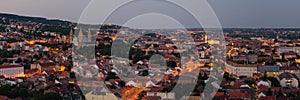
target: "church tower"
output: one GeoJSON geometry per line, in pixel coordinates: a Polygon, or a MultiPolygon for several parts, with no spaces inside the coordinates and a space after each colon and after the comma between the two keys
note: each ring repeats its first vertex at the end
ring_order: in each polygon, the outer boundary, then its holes
{"type": "Polygon", "coordinates": [[[82,43],[84,39],[84,37],[83,32],[81,27],[79,33],[78,38],[79,42],[81,42],[82,43]]]}
{"type": "Polygon", "coordinates": [[[69,42],[71,43],[73,40],[73,35],[74,33],[72,27],[69,34],[69,42]]]}
{"type": "Polygon", "coordinates": [[[205,43],[208,43],[208,35],[206,33],[204,37],[205,43]]]}
{"type": "Polygon", "coordinates": [[[90,30],[88,30],[88,42],[92,42],[92,35],[90,30]]]}

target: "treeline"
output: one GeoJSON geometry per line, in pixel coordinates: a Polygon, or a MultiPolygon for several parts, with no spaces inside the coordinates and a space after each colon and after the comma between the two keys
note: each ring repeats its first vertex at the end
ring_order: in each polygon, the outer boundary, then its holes
{"type": "Polygon", "coordinates": [[[21,16],[10,14],[5,14],[1,13],[3,14],[0,13],[0,17],[8,18],[9,19],[13,19],[17,21],[22,21],[26,22],[29,21],[39,23],[54,25],[60,25],[67,26],[71,24],[71,22],[58,20],[50,20],[45,18],[33,17],[21,16]]]}
{"type": "Polygon", "coordinates": [[[26,88],[27,87],[22,86],[12,85],[13,86],[8,85],[4,85],[0,87],[0,95],[3,95],[8,97],[9,98],[13,99],[17,98],[21,98],[25,100],[63,100],[63,97],[58,94],[59,93],[52,92],[44,93],[44,91],[43,90],[37,91],[31,91],[26,88]]]}

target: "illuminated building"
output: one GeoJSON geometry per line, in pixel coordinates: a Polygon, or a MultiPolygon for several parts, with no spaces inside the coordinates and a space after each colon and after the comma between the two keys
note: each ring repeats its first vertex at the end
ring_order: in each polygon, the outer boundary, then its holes
{"type": "Polygon", "coordinates": [[[205,43],[208,43],[208,35],[206,33],[204,37],[205,43]]]}
{"type": "Polygon", "coordinates": [[[243,64],[229,63],[231,64],[227,64],[226,67],[226,68],[229,72],[230,73],[238,76],[242,76],[253,77],[253,73],[257,73],[257,64],[243,64]]]}
{"type": "Polygon", "coordinates": [[[209,44],[220,44],[220,41],[216,40],[210,40],[206,42],[209,44]]]}
{"type": "Polygon", "coordinates": [[[4,65],[0,66],[0,75],[4,75],[6,77],[16,77],[22,74],[24,74],[24,67],[18,64],[6,64],[8,65],[4,65]]]}
{"type": "Polygon", "coordinates": [[[69,35],[70,42],[74,41],[73,40],[73,33],[74,35],[73,29],[71,29],[69,35]]]}
{"type": "Polygon", "coordinates": [[[258,69],[257,67],[258,72],[262,73],[266,73],[268,77],[269,76],[272,76],[277,77],[279,74],[279,70],[280,66],[276,65],[266,65],[264,66],[258,66],[258,69]]]}

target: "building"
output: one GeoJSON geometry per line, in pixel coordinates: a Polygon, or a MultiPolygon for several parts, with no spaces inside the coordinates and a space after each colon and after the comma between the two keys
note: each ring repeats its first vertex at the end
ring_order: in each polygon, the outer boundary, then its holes
{"type": "Polygon", "coordinates": [[[292,59],[297,57],[297,53],[293,52],[284,52],[283,54],[283,58],[286,59],[292,59]]]}
{"type": "Polygon", "coordinates": [[[299,85],[298,80],[295,75],[294,75],[290,73],[286,72],[284,73],[283,73],[279,75],[280,85],[283,87],[298,87],[298,83],[299,85]]]}
{"type": "Polygon", "coordinates": [[[118,100],[118,98],[113,94],[112,93],[101,90],[99,91],[94,91],[88,92],[85,96],[87,100],[118,100]]]}
{"type": "Polygon", "coordinates": [[[300,47],[280,47],[278,51],[280,53],[289,52],[293,51],[291,52],[295,52],[299,54],[300,53],[299,49],[300,51],[300,47]]]}
{"type": "Polygon", "coordinates": [[[78,36],[78,40],[80,43],[84,42],[84,37],[83,33],[84,35],[82,28],[80,28],[78,36]]]}
{"type": "Polygon", "coordinates": [[[175,93],[173,92],[168,93],[162,92],[147,92],[147,96],[157,96],[161,98],[163,100],[175,100],[175,93]]]}
{"type": "Polygon", "coordinates": [[[256,55],[247,55],[247,58],[250,63],[257,63],[258,56],[256,55]]]}
{"type": "Polygon", "coordinates": [[[231,64],[227,64],[226,66],[229,72],[230,73],[235,75],[240,76],[252,77],[253,75],[253,73],[257,73],[257,64],[243,64],[229,63],[231,64]]]}
{"type": "Polygon", "coordinates": [[[280,66],[276,65],[268,65],[264,66],[258,66],[257,68],[258,72],[263,73],[265,73],[266,71],[267,76],[278,76],[280,68],[280,66]]]}
{"type": "Polygon", "coordinates": [[[24,67],[18,64],[3,64],[5,65],[1,65],[0,68],[0,75],[3,75],[7,77],[18,77],[16,76],[24,75],[24,67]]]}

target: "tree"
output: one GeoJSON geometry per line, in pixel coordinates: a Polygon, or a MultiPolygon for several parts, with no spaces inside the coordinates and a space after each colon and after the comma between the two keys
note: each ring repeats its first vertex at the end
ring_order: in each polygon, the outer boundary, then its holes
{"type": "Polygon", "coordinates": [[[149,74],[148,70],[144,70],[141,75],[144,76],[148,76],[149,74]]]}
{"type": "Polygon", "coordinates": [[[167,63],[167,67],[168,66],[172,68],[175,68],[177,65],[178,64],[174,61],[168,61],[167,63]]]}
{"type": "Polygon", "coordinates": [[[119,84],[120,87],[123,87],[127,84],[123,81],[120,81],[119,84]]]}
{"type": "Polygon", "coordinates": [[[256,84],[257,83],[253,80],[246,80],[244,81],[247,85],[252,86],[252,84],[256,84]]]}
{"type": "Polygon", "coordinates": [[[271,89],[270,87],[266,93],[266,96],[274,96],[274,93],[271,89]]]}
{"type": "Polygon", "coordinates": [[[276,78],[272,77],[267,77],[267,80],[271,81],[271,85],[275,87],[281,87],[280,83],[276,78]]]}
{"type": "Polygon", "coordinates": [[[76,72],[70,72],[70,73],[69,77],[72,78],[76,78],[75,73],[76,72]]]}
{"type": "Polygon", "coordinates": [[[58,94],[59,93],[53,92],[48,92],[48,93],[37,95],[36,95],[31,99],[34,100],[63,100],[63,97],[58,94]]]}
{"type": "Polygon", "coordinates": [[[22,61],[22,59],[20,58],[16,58],[18,59],[14,62],[19,63],[23,62],[22,61]]]}
{"type": "Polygon", "coordinates": [[[198,79],[203,80],[207,80],[209,78],[207,74],[205,72],[204,75],[200,74],[199,73],[198,79]]]}
{"type": "Polygon", "coordinates": [[[108,81],[110,79],[116,79],[117,78],[116,73],[112,72],[108,72],[107,77],[106,75],[105,81],[108,81]]]}
{"type": "Polygon", "coordinates": [[[66,43],[63,43],[62,50],[65,50],[63,51],[68,50],[68,47],[66,43]]]}
{"type": "Polygon", "coordinates": [[[56,78],[57,80],[57,78],[54,74],[50,74],[48,78],[50,82],[51,81],[55,81],[56,78]]]}

